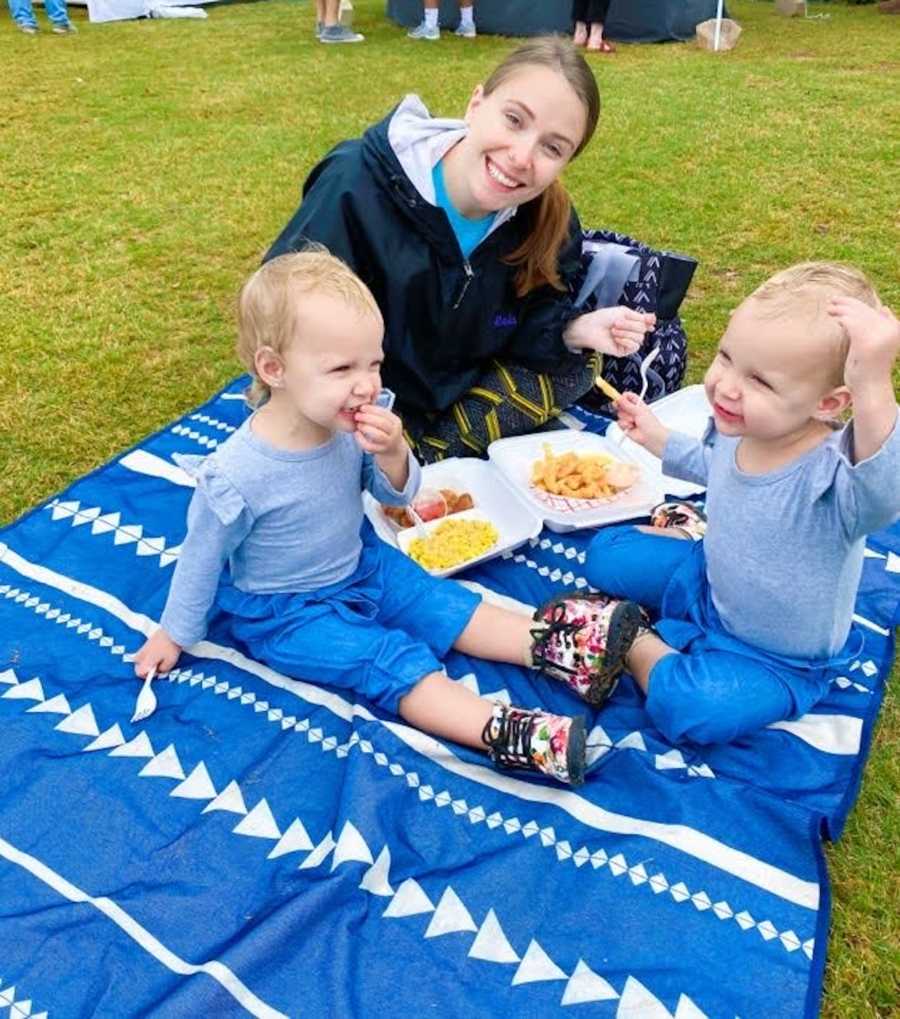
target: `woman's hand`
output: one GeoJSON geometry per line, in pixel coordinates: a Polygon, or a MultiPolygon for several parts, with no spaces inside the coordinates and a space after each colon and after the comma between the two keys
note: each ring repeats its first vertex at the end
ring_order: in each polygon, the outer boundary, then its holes
{"type": "Polygon", "coordinates": [[[155,669],[158,674],[165,674],[175,667],[182,650],[181,646],[174,642],[162,628],[156,630],[140,649],[135,658],[134,663],[135,672],[140,678],[144,678],[151,669],[155,669]]]}
{"type": "Polygon", "coordinates": [[[670,430],[664,426],[641,398],[631,392],[623,394],[615,403],[618,424],[627,437],[638,443],[661,459],[670,430]]]}
{"type": "Polygon", "coordinates": [[[390,481],[396,491],[403,491],[409,476],[408,454],[409,448],[403,436],[402,423],[399,417],[391,411],[372,404],[367,404],[360,408],[355,415],[356,425],[355,437],[361,448],[366,452],[374,455],[378,465],[390,481]]]}
{"type": "Polygon", "coordinates": [[[592,350],[619,357],[635,353],[642,345],[646,334],[656,326],[656,316],[651,313],[641,313],[623,306],[598,309],[580,316],[569,323],[563,335],[566,346],[574,350],[592,350]]]}

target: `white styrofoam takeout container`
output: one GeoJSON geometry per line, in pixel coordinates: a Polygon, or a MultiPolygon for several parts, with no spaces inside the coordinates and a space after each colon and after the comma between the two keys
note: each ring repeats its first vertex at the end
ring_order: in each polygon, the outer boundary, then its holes
{"type": "Polygon", "coordinates": [[[549,529],[563,533],[647,515],[650,509],[663,500],[659,471],[650,474],[638,459],[606,437],[591,433],[571,430],[560,430],[500,439],[490,444],[488,451],[490,460],[535,513],[541,516],[549,529]],[[533,462],[544,458],[544,446],[549,446],[553,454],[557,456],[571,451],[581,455],[603,453],[625,463],[635,465],[640,472],[635,484],[604,502],[597,500],[585,500],[583,509],[580,500],[558,500],[574,508],[563,508],[532,487],[530,480],[533,462]]]}
{"type": "MultiPolygon", "coordinates": [[[[651,404],[651,409],[666,427],[699,438],[704,434],[712,411],[702,385],[693,385],[679,390],[651,404]]],[[[627,438],[617,424],[613,423],[606,433],[621,450],[626,452],[642,466],[647,477],[654,477],[666,495],[682,498],[704,491],[703,486],[670,477],[663,474],[660,460],[633,440],[627,438]]]]}
{"type": "MultiPolygon", "coordinates": [[[[488,519],[499,531],[498,543],[482,555],[436,575],[447,576],[515,548],[539,534],[545,522],[549,529],[562,533],[643,516],[667,496],[684,497],[703,491],[701,486],[671,478],[662,474],[660,460],[629,438],[613,422],[605,436],[574,430],[560,430],[497,440],[489,446],[490,461],[453,458],[423,468],[422,488],[448,488],[471,494],[475,508],[452,516],[463,517],[470,514],[488,519]],[[582,453],[605,452],[626,463],[636,464],[643,472],[637,484],[608,503],[576,511],[556,511],[529,486],[531,464],[542,457],[545,442],[557,454],[571,450],[582,453]]],[[[711,412],[702,384],[684,388],[651,404],[653,410],[667,427],[700,438],[706,428],[711,412]]],[[[400,529],[386,518],[376,501],[367,492],[363,494],[364,509],[378,535],[389,544],[405,551],[415,534],[414,528],[400,529]]],[[[424,523],[427,529],[448,517],[424,523]]]]}
{"type": "MultiPolygon", "coordinates": [[[[486,519],[498,529],[499,537],[495,545],[480,555],[443,571],[431,571],[437,576],[448,576],[513,549],[539,534],[543,525],[541,516],[535,513],[489,462],[473,459],[453,458],[424,467],[422,471],[422,488],[447,488],[471,494],[474,505],[472,509],[425,522],[425,529],[432,530],[443,521],[450,519],[486,519]]],[[[384,514],[377,502],[368,492],[363,492],[364,510],[379,537],[387,543],[405,553],[416,536],[415,528],[397,529],[384,514]]]]}

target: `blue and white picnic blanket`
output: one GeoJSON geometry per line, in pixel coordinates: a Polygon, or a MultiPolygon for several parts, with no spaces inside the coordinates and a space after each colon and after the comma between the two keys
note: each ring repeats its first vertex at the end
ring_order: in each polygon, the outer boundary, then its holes
{"type": "MultiPolygon", "coordinates": [[[[812,714],[731,745],[697,751],[665,745],[651,728],[633,684],[623,681],[610,706],[590,718],[593,771],[578,793],[496,771],[477,753],[441,743],[337,692],[278,674],[219,642],[216,629],[157,689],[159,708],[144,724],[129,724],[137,689],[129,659],[158,620],[181,541],[191,488],[170,456],[213,449],[247,414],[237,384],[39,507],[0,534],[0,1015],[21,1019],[93,1017],[448,1017],[581,1015],[625,1019],[814,1016],[818,1010],[830,900],[820,839],[838,835],[855,797],[891,662],[900,591],[900,527],[871,538],[855,624],[865,649],[812,714]]],[[[585,586],[581,572],[588,535],[543,533],[531,543],[472,572],[470,580],[531,606],[558,589],[585,586]]],[[[449,675],[488,695],[563,710],[582,709],[563,688],[522,670],[453,657],[449,675]]],[[[593,429],[606,423],[575,411],[593,429]]]]}

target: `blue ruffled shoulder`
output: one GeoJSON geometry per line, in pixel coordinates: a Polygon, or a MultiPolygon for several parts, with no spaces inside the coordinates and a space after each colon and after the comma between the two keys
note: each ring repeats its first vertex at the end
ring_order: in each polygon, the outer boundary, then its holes
{"type": "Polygon", "coordinates": [[[196,480],[197,488],[203,495],[209,507],[222,524],[227,526],[233,524],[248,507],[244,498],[222,471],[213,454],[206,456],[174,453],[172,458],[186,473],[196,480]]]}

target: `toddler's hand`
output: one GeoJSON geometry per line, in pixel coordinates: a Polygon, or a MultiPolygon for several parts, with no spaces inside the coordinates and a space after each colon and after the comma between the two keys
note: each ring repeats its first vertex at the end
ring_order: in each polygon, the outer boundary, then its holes
{"type": "Polygon", "coordinates": [[[856,299],[848,297],[837,297],[829,302],[828,313],[836,318],[848,336],[849,346],[844,375],[845,384],[855,393],[870,383],[884,383],[890,376],[893,364],[900,352],[900,323],[894,314],[885,307],[874,308],[856,299]]]}
{"type": "Polygon", "coordinates": [[[358,443],[365,452],[377,455],[397,456],[402,453],[405,459],[406,445],[402,431],[402,423],[399,417],[391,411],[372,404],[365,404],[355,414],[356,427],[355,436],[358,443]]]}
{"type": "Polygon", "coordinates": [[[181,646],[175,643],[162,628],[156,630],[140,649],[135,658],[134,663],[135,673],[143,679],[153,667],[158,674],[168,673],[176,665],[182,650],[181,646]]]}
{"type": "Polygon", "coordinates": [[[628,392],[623,394],[614,404],[619,426],[628,437],[646,448],[657,456],[661,457],[670,431],[659,420],[644,401],[636,394],[628,392]]]}
{"type": "Polygon", "coordinates": [[[623,306],[598,309],[582,315],[570,322],[565,332],[565,342],[570,347],[595,351],[619,357],[635,353],[642,346],[646,333],[655,328],[656,318],[654,314],[637,312],[623,306]]]}

